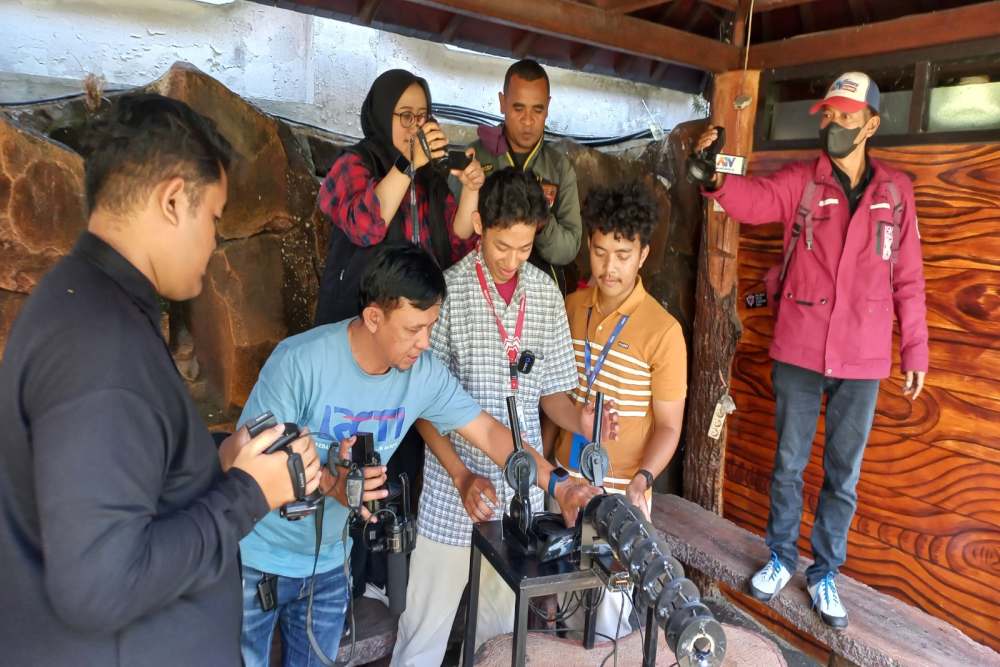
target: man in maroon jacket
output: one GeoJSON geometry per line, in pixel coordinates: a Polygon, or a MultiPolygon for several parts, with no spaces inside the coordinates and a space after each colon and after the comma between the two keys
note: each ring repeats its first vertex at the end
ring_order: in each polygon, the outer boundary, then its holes
{"type": "MultiPolygon", "coordinates": [[[[785,266],[767,299],[777,299],[778,313],[770,348],[778,440],[772,477],[766,541],[772,551],[770,560],[751,580],[751,594],[766,602],[779,592],[795,572],[802,505],[803,471],[808,461],[824,393],[827,397],[823,483],[811,538],[815,561],[806,572],[809,593],[824,622],[838,629],[848,626],[847,613],[838,597],[834,579],[846,556],[847,532],[856,507],[856,489],[863,453],[873,421],[879,382],[891,372],[893,312],[899,324],[901,368],[905,375],[904,394],[914,399],[921,393],[928,364],[928,338],[920,240],[911,181],[905,174],[867,156],[866,144],[879,127],[879,90],[865,73],[848,72],[837,79],[810,112],[822,111],[819,132],[823,152],[816,160],[792,163],[766,179],[708,173],[704,180],[704,193],[734,218],[748,224],[784,222],[785,266]]],[[[705,149],[717,136],[712,128],[700,136],[696,149],[705,149]]]]}

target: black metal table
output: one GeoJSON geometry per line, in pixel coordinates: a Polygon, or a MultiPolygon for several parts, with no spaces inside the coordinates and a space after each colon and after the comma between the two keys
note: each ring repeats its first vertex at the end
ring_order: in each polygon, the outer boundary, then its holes
{"type": "MultiPolygon", "coordinates": [[[[533,597],[582,590],[586,590],[590,601],[596,600],[599,589],[604,587],[602,580],[591,570],[581,571],[578,561],[571,555],[544,564],[532,555],[525,555],[511,538],[504,539],[501,520],[474,524],[473,528],[469,578],[469,600],[464,639],[462,667],[471,667],[474,660],[481,562],[484,556],[516,595],[512,656],[512,667],[522,667],[525,663],[529,601],[533,597]]],[[[585,605],[584,646],[589,649],[594,647],[596,627],[596,604],[585,605]]]]}

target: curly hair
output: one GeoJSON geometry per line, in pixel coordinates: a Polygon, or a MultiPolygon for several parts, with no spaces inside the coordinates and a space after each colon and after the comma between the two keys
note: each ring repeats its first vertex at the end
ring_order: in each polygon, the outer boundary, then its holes
{"type": "Polygon", "coordinates": [[[487,178],[479,193],[479,211],[484,230],[494,228],[504,229],[518,223],[543,224],[548,218],[548,208],[543,190],[537,179],[531,171],[525,172],[515,169],[503,169],[493,173],[487,178]]]}
{"type": "Polygon", "coordinates": [[[615,238],[623,238],[629,240],[639,239],[641,246],[648,246],[658,222],[656,204],[649,190],[641,183],[637,181],[609,188],[595,187],[589,192],[584,203],[583,216],[586,226],[588,237],[596,231],[606,234],[613,234],[615,238]]]}

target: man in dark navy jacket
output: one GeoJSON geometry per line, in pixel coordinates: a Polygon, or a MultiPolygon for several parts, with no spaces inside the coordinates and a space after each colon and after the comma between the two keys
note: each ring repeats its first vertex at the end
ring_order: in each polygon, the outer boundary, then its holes
{"type": "MultiPolygon", "coordinates": [[[[293,499],[285,453],[262,454],[280,433],[280,426],[250,440],[245,429],[216,448],[175,368],[160,329],[159,297],[182,301],[198,295],[215,240],[215,225],[225,206],[231,148],[211,124],[182,103],[155,95],[128,95],[115,102],[94,136],[99,138],[86,163],[89,226],[72,251],[37,286],[12,329],[0,369],[0,590],[0,656],[9,665],[240,665],[241,585],[237,557],[238,543],[269,510],[293,499]]],[[[310,492],[318,484],[318,459],[310,437],[294,443],[306,466],[310,492]]]]}

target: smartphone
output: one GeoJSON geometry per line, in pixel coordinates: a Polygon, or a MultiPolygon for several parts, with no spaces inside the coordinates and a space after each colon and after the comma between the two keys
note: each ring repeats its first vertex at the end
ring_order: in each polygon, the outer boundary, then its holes
{"type": "Polygon", "coordinates": [[[449,150],[447,156],[447,165],[450,170],[463,170],[468,167],[472,160],[472,158],[466,154],[464,150],[449,150]]]}

